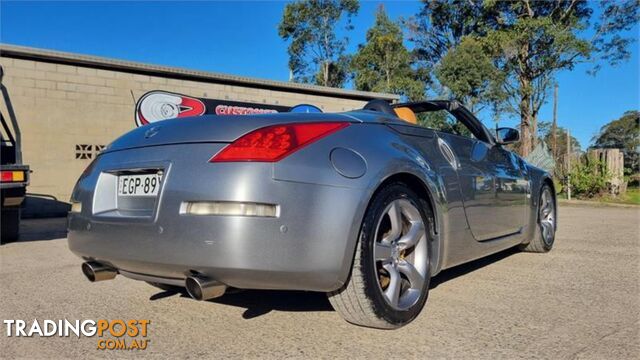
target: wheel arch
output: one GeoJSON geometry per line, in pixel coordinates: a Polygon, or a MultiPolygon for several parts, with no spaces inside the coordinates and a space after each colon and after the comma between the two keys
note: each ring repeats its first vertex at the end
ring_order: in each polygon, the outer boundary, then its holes
{"type": "Polygon", "coordinates": [[[556,191],[554,182],[553,181],[549,176],[544,176],[541,183],[549,185],[553,192],[554,198],[555,198],[556,191]]]}
{"type": "Polygon", "coordinates": [[[381,189],[393,183],[404,183],[422,199],[423,199],[429,208],[428,211],[430,230],[430,237],[432,241],[429,248],[429,257],[431,273],[433,276],[440,267],[441,254],[442,248],[440,232],[440,215],[434,194],[425,181],[415,174],[408,172],[397,172],[388,176],[382,180],[368,198],[367,205],[367,210],[370,205],[372,200],[381,189]]]}

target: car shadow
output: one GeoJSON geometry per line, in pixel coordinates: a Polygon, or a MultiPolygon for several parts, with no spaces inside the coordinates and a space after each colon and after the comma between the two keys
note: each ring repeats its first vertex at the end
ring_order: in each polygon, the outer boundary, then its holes
{"type": "MultiPolygon", "coordinates": [[[[242,290],[232,289],[232,291],[219,298],[210,300],[208,302],[238,307],[246,309],[242,315],[243,319],[250,319],[265,315],[273,311],[295,312],[324,311],[334,311],[324,293],[299,291],[251,290],[242,290]]],[[[430,289],[434,289],[441,284],[472,272],[502,260],[518,252],[517,248],[512,248],[480,259],[445,270],[431,279],[430,289]]],[[[157,301],[168,297],[177,296],[189,298],[185,291],[162,291],[151,296],[150,300],[157,301]]]]}
{"type": "Polygon", "coordinates": [[[282,291],[260,290],[247,290],[227,295],[217,299],[210,300],[211,302],[240,307],[242,307],[246,309],[242,315],[243,319],[250,319],[267,314],[273,311],[298,312],[334,311],[324,293],[299,291],[282,291]]]}
{"type": "Polygon", "coordinates": [[[514,247],[476,260],[463,264],[442,271],[431,279],[430,289],[433,289],[437,287],[441,284],[480,269],[484,267],[500,261],[519,252],[518,247],[514,247]]]}
{"type": "MultiPolygon", "coordinates": [[[[273,311],[296,312],[306,312],[333,311],[325,294],[317,292],[293,291],[259,290],[242,290],[232,289],[232,291],[219,298],[208,300],[208,302],[238,307],[246,309],[241,316],[245,319],[250,319],[264,315],[273,311]]],[[[154,294],[149,299],[155,301],[174,296],[178,296],[186,298],[190,298],[186,291],[168,290],[154,294]]]]}

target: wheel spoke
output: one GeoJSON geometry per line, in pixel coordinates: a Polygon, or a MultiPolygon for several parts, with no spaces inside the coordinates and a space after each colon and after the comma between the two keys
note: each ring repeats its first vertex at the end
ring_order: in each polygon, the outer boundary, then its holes
{"type": "Polygon", "coordinates": [[[549,203],[546,203],[544,207],[541,208],[541,213],[542,217],[544,217],[548,216],[552,209],[551,208],[549,205],[549,203]]]}
{"type": "Polygon", "coordinates": [[[547,208],[548,207],[548,203],[546,194],[543,194],[541,197],[541,203],[540,208],[543,210],[547,208]]]}
{"type": "Polygon", "coordinates": [[[389,302],[394,306],[397,306],[398,304],[400,293],[401,288],[402,280],[397,268],[392,265],[393,264],[389,264],[383,267],[388,271],[390,277],[390,281],[388,286],[384,293],[389,302]]]}
{"type": "Polygon", "coordinates": [[[555,228],[554,221],[554,217],[555,207],[551,193],[546,189],[542,193],[541,199],[540,210],[540,224],[543,238],[545,242],[551,239],[553,235],[555,228]]]}
{"type": "Polygon", "coordinates": [[[541,197],[540,211],[540,215],[541,223],[544,219],[553,223],[553,218],[554,206],[553,201],[549,192],[548,191],[544,191],[541,197]]]}
{"type": "Polygon", "coordinates": [[[398,270],[407,277],[411,287],[413,289],[421,290],[424,283],[424,278],[412,264],[405,260],[401,260],[398,265],[398,270]]]}
{"type": "Polygon", "coordinates": [[[383,243],[377,243],[376,242],[374,251],[375,253],[375,260],[378,261],[384,261],[391,260],[391,245],[383,243]]]}
{"type": "Polygon", "coordinates": [[[545,220],[541,221],[541,224],[543,232],[543,237],[546,239],[548,239],[553,229],[553,224],[548,220],[545,220]]]}
{"type": "Polygon", "coordinates": [[[546,214],[547,216],[553,213],[554,209],[552,203],[550,202],[549,201],[546,209],[546,214]]]}
{"type": "Polygon", "coordinates": [[[402,230],[402,215],[400,207],[398,201],[394,201],[391,205],[387,213],[389,217],[391,226],[389,233],[381,240],[388,243],[399,238],[401,234],[402,230]]]}
{"type": "Polygon", "coordinates": [[[418,243],[425,234],[424,228],[424,224],[420,221],[412,221],[408,232],[398,240],[398,244],[401,250],[407,249],[412,247],[418,244],[418,243]]]}

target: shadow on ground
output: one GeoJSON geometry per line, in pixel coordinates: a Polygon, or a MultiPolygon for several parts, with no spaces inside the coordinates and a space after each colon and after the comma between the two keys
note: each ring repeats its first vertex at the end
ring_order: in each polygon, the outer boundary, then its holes
{"type": "Polygon", "coordinates": [[[514,247],[492,255],[464,264],[448,269],[442,271],[436,276],[431,279],[430,289],[434,289],[441,284],[477,270],[500,261],[510,256],[519,252],[518,248],[514,247]]]}
{"type": "MultiPolygon", "coordinates": [[[[208,302],[239,307],[246,309],[242,315],[243,319],[250,319],[268,314],[273,311],[296,312],[304,312],[333,311],[331,306],[325,294],[316,292],[292,291],[250,290],[234,290],[234,292],[225,294],[223,297],[211,300],[208,302]]],[[[443,271],[431,280],[430,289],[434,289],[441,284],[500,261],[518,252],[517,248],[512,248],[484,258],[443,271]]],[[[150,300],[154,301],[173,296],[189,297],[185,291],[162,291],[151,296],[150,300]]]]}
{"type": "MultiPolygon", "coordinates": [[[[211,303],[228,305],[237,307],[246,308],[242,316],[246,320],[265,315],[273,311],[296,312],[306,312],[333,311],[324,293],[299,291],[254,290],[233,290],[220,298],[209,300],[211,303]]],[[[174,296],[178,296],[190,299],[190,296],[183,290],[166,290],[155,294],[150,297],[150,300],[155,301],[174,296]]]]}
{"type": "Polygon", "coordinates": [[[67,237],[67,221],[66,217],[57,217],[53,218],[31,219],[22,219],[20,225],[20,233],[18,242],[40,241],[47,240],[62,239],[67,237]]]}

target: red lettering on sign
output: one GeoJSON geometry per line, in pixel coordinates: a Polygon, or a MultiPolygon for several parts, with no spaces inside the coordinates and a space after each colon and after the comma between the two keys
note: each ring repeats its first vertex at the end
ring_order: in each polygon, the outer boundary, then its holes
{"type": "Polygon", "coordinates": [[[216,115],[241,115],[260,114],[273,113],[277,113],[277,110],[246,107],[222,105],[217,105],[215,109],[216,115]]]}

